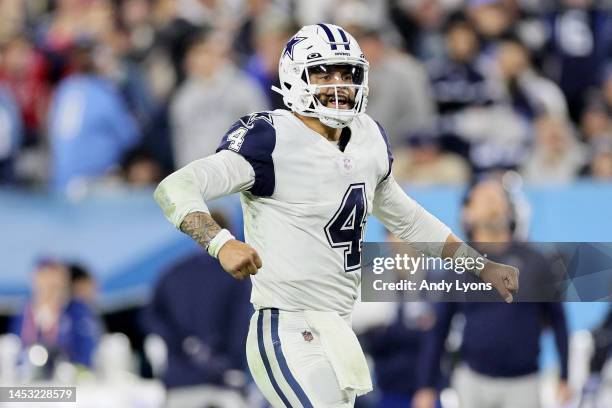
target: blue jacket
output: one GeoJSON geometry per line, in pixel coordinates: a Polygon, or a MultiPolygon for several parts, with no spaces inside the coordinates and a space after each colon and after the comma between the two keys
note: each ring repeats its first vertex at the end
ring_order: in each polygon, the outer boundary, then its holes
{"type": "Polygon", "coordinates": [[[52,149],[53,187],[59,190],[64,190],[71,180],[82,178],[94,178],[103,175],[115,166],[119,164],[123,154],[139,140],[139,131],[124,102],[112,83],[105,79],[94,75],[72,75],[61,82],[52,100],[49,118],[49,130],[52,149]]]}

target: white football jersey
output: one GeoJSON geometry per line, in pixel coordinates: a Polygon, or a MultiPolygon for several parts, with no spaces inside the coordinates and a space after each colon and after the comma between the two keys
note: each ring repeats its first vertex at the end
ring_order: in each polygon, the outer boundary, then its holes
{"type": "MultiPolygon", "coordinates": [[[[331,142],[309,128],[290,111],[278,110],[271,112],[260,112],[241,118],[227,132],[215,154],[195,161],[175,172],[162,181],[156,190],[155,197],[169,220],[179,229],[187,213],[209,212],[206,201],[237,192],[241,193],[246,241],[258,252],[264,266],[252,278],[253,286],[252,301],[257,308],[276,308],[289,311],[310,310],[335,311],[345,317],[351,313],[361,278],[361,248],[367,216],[372,213],[398,238],[415,243],[444,243],[450,232],[446,226],[406,195],[390,174],[392,160],[384,130],[366,114],[357,115],[348,128],[343,129],[339,142],[331,142]]],[[[440,255],[442,245],[437,244],[425,249],[432,256],[440,255]]]]}
{"type": "Polygon", "coordinates": [[[264,266],[252,278],[253,287],[252,301],[256,307],[273,307],[286,310],[333,310],[345,315],[349,314],[358,295],[361,263],[361,245],[364,235],[367,215],[371,214],[376,188],[389,176],[392,160],[384,129],[366,114],[360,115],[345,129],[339,143],[346,144],[342,152],[337,142],[331,142],[309,128],[287,109],[256,113],[237,121],[224,137],[219,149],[232,151],[244,157],[253,167],[255,179],[251,187],[241,194],[246,240],[260,255],[264,266]],[[351,129],[348,141],[346,129],[351,129]]]}

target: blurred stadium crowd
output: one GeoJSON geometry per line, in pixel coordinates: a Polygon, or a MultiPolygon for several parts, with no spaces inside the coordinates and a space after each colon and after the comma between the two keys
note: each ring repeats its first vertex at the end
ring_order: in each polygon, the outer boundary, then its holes
{"type": "Polygon", "coordinates": [[[385,126],[396,155],[395,175],[399,181],[418,184],[465,183],[472,174],[497,169],[516,169],[531,183],[567,183],[579,177],[612,180],[612,19],[608,2],[593,0],[469,0],[309,1],[291,0],[83,0],[27,1],[5,0],[0,3],[0,109],[3,124],[0,134],[0,181],[6,184],[48,186],[55,190],[79,189],[85,186],[123,182],[135,185],[151,184],[176,167],[214,152],[221,134],[240,116],[251,111],[282,108],[282,100],[269,89],[276,82],[279,52],[298,26],[323,21],[339,23],[356,36],[371,64],[368,112],[385,126]]]}
{"type": "MultiPolygon", "coordinates": [[[[121,186],[152,187],[174,169],[214,152],[223,133],[239,117],[254,111],[283,108],[282,99],[269,88],[277,82],[278,58],[288,39],[300,26],[324,21],[339,24],[356,37],[370,63],[368,113],[385,126],[394,152],[394,177],[411,186],[464,185],[477,176],[515,169],[526,183],[535,185],[568,184],[582,178],[612,183],[612,4],[605,0],[11,0],[0,0],[0,186],[20,189],[33,188],[69,195],[121,186]]],[[[78,367],[63,377],[87,379],[88,368],[103,366],[107,376],[115,375],[112,367],[123,367],[146,377],[160,377],[171,392],[169,407],[262,406],[244,371],[243,346],[250,309],[247,286],[231,280],[212,259],[200,253],[175,264],[159,281],[150,303],[137,317],[106,319],[107,331],[124,331],[144,358],[138,369],[130,368],[131,355],[125,337],[103,337],[104,325],[94,309],[95,283],[84,267],[49,259],[40,260],[35,267],[31,302],[9,327],[27,349],[32,371],[7,374],[6,362],[22,359],[8,337],[0,341],[0,381],[56,378],[58,366],[46,364],[57,353],[78,367]]],[[[452,334],[444,345],[454,311],[417,303],[379,311],[388,321],[364,324],[360,333],[365,349],[374,360],[379,392],[360,406],[404,407],[419,387],[446,387],[454,353],[442,358],[442,348],[454,349],[452,334]],[[423,351],[424,333],[430,329],[431,346],[423,351]],[[441,358],[447,375],[436,373],[441,358]],[[428,366],[426,375],[415,370],[428,366]]],[[[511,368],[487,365],[499,351],[478,349],[466,358],[486,365],[485,374],[537,372],[539,321],[532,319],[499,336],[505,345],[527,353],[506,356],[511,368]]],[[[562,383],[568,379],[568,335],[562,308],[528,306],[499,310],[504,319],[524,322],[521,317],[540,317],[555,329],[562,383]]],[[[595,334],[595,370],[601,370],[610,352],[612,317],[595,334]]],[[[489,212],[510,206],[494,187],[482,193],[476,212],[483,217],[498,216],[489,212]]],[[[489,306],[465,312],[469,329],[484,323],[489,335],[496,332],[489,317],[496,313],[489,306]]],[[[487,380],[463,375],[465,387],[476,392],[487,380]]],[[[503,407],[528,408],[518,402],[503,407]]],[[[513,388],[516,398],[526,388],[513,388]]],[[[450,396],[444,407],[455,407],[450,396]]]]}

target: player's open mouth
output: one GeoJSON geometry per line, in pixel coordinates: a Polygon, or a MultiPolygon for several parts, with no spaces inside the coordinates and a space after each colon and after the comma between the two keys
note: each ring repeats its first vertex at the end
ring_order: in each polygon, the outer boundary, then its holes
{"type": "Polygon", "coordinates": [[[339,109],[349,109],[352,107],[352,103],[348,97],[342,95],[338,95],[337,99],[334,97],[330,97],[327,101],[326,106],[330,108],[339,109]]]}

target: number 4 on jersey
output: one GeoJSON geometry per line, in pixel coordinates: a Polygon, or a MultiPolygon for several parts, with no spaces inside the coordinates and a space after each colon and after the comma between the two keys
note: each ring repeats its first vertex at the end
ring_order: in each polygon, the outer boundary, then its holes
{"type": "Polygon", "coordinates": [[[234,151],[238,152],[242,146],[247,129],[242,127],[241,127],[236,130],[227,136],[227,140],[231,141],[228,147],[228,148],[234,151]]]}
{"type": "Polygon", "coordinates": [[[325,227],[325,231],[327,239],[332,248],[340,248],[344,249],[344,268],[346,272],[357,270],[361,267],[361,248],[367,212],[367,202],[364,183],[351,184],[344,195],[341,205],[332,218],[325,227]]]}

